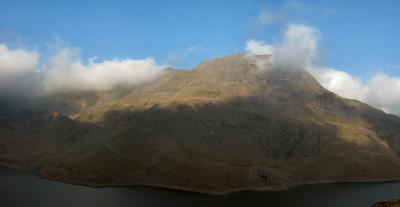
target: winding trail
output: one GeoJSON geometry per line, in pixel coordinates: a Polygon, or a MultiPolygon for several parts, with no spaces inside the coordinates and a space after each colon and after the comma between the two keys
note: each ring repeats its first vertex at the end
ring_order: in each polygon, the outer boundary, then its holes
{"type": "Polygon", "coordinates": [[[152,167],[164,172],[166,172],[174,175],[191,181],[197,183],[207,186],[211,187],[214,189],[222,189],[222,188],[216,185],[209,183],[181,174],[175,172],[159,166],[153,164],[149,164],[149,163],[138,158],[134,156],[124,154],[115,149],[109,142],[106,138],[104,142],[106,144],[105,145],[110,151],[119,156],[142,164],[148,167],[152,167]]]}

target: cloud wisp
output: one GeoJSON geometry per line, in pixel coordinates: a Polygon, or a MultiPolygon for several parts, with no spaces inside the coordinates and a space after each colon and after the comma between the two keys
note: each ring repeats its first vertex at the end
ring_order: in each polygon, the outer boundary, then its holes
{"type": "Polygon", "coordinates": [[[256,55],[270,55],[270,59],[266,62],[258,63],[261,70],[271,69],[280,68],[278,69],[296,70],[303,69],[308,71],[327,89],[343,97],[360,100],[373,106],[383,110],[388,113],[396,114],[400,115],[400,78],[380,73],[373,76],[368,80],[364,82],[348,73],[344,71],[320,65],[316,63],[319,55],[318,44],[320,33],[316,28],[301,24],[290,24],[284,33],[280,42],[270,43],[254,39],[247,41],[245,48],[249,57],[256,55]]]}
{"type": "Polygon", "coordinates": [[[121,86],[131,86],[153,80],[162,74],[162,69],[168,66],[158,64],[153,58],[139,59],[134,59],[126,58],[124,59],[116,58],[99,62],[92,58],[85,63],[81,61],[80,53],[80,49],[63,46],[58,46],[57,51],[44,62],[40,63],[40,54],[36,51],[30,51],[21,48],[15,49],[11,49],[4,45],[0,44],[0,95],[10,95],[40,96],[49,95],[62,92],[100,90],[109,90],[121,86]]]}
{"type": "Polygon", "coordinates": [[[260,14],[252,21],[253,26],[257,29],[261,29],[275,24],[283,23],[293,18],[297,15],[302,13],[311,11],[313,9],[311,4],[307,4],[300,1],[294,0],[288,0],[290,1],[286,1],[279,7],[274,12],[267,10],[262,10],[260,14]]]}

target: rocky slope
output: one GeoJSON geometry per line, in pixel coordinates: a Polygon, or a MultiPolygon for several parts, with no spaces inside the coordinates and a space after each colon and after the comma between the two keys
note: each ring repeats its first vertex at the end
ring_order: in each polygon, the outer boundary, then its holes
{"type": "Polygon", "coordinates": [[[246,189],[279,189],[298,184],[322,182],[391,180],[400,178],[400,118],[383,112],[360,102],[342,98],[324,89],[311,75],[304,71],[272,70],[259,70],[254,58],[236,55],[205,62],[191,71],[166,69],[161,79],[132,88],[121,88],[111,91],[62,94],[38,100],[31,100],[29,107],[51,109],[53,112],[13,109],[0,106],[0,162],[10,165],[14,163],[37,170],[42,176],[68,182],[98,186],[143,184],[210,193],[223,193],[246,189]]]}
{"type": "Polygon", "coordinates": [[[371,207],[400,207],[400,200],[398,199],[394,199],[390,200],[378,202],[372,205],[371,207]]]}

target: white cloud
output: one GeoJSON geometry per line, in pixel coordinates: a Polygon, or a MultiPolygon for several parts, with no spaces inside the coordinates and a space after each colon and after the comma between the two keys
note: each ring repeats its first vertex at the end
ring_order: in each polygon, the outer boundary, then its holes
{"type": "Polygon", "coordinates": [[[47,68],[43,73],[43,78],[42,82],[43,92],[48,93],[53,93],[61,91],[94,90],[108,90],[123,85],[130,86],[153,80],[161,74],[162,69],[167,66],[162,65],[158,65],[155,60],[150,58],[137,60],[133,59],[120,59],[116,58],[111,60],[107,60],[100,62],[96,62],[92,58],[87,65],[83,63],[79,60],[79,50],[75,50],[70,48],[64,48],[48,62],[47,68]]]}
{"type": "Polygon", "coordinates": [[[375,106],[384,110],[391,113],[395,113],[400,115],[400,77],[391,77],[387,75],[383,74],[377,74],[370,79],[367,86],[368,89],[366,97],[364,98],[366,102],[370,103],[375,106]]]}
{"type": "Polygon", "coordinates": [[[0,93],[7,96],[11,93],[22,95],[47,95],[61,92],[91,90],[108,90],[120,86],[131,86],[153,80],[162,74],[162,70],[166,65],[157,64],[155,60],[151,58],[141,59],[133,59],[127,58],[123,59],[117,58],[96,62],[94,58],[90,59],[87,64],[81,61],[80,50],[76,48],[72,48],[56,44],[56,52],[47,60],[40,64],[39,61],[39,54],[22,49],[9,50],[5,45],[0,45],[0,93]]]}
{"type": "Polygon", "coordinates": [[[274,46],[267,43],[263,41],[253,39],[246,42],[246,51],[251,55],[259,55],[268,54],[272,54],[274,50],[274,46]]]}
{"type": "Polygon", "coordinates": [[[9,49],[6,45],[0,44],[0,90],[6,90],[10,84],[17,84],[19,80],[28,74],[33,73],[37,67],[39,63],[39,54],[35,51],[29,51],[21,48],[15,49],[9,49]]]}
{"type": "Polygon", "coordinates": [[[386,112],[400,115],[400,77],[393,77],[383,74],[377,74],[373,76],[365,83],[343,71],[332,69],[321,69],[312,71],[312,73],[323,86],[329,90],[334,92],[343,97],[359,100],[366,103],[383,110],[386,112]]]}
{"type": "Polygon", "coordinates": [[[331,68],[322,68],[316,67],[314,68],[310,68],[309,71],[325,88],[338,94],[343,97],[348,98],[360,100],[364,100],[367,93],[367,88],[363,85],[361,81],[353,77],[349,74],[343,71],[341,71],[331,68]]]}
{"type": "Polygon", "coordinates": [[[315,64],[318,57],[318,43],[320,32],[315,28],[300,24],[295,25],[293,24],[288,26],[281,41],[272,44],[258,40],[250,40],[246,42],[246,50],[249,56],[260,55],[266,54],[271,55],[267,64],[258,64],[261,70],[270,69],[281,69],[292,70],[303,69],[308,71],[327,89],[343,97],[359,100],[381,109],[389,113],[400,114],[400,77],[393,77],[383,74],[376,74],[368,80],[364,82],[348,73],[340,70],[315,64]]]}
{"type": "Polygon", "coordinates": [[[288,29],[285,31],[284,36],[282,41],[277,43],[269,44],[265,42],[257,40],[250,40],[246,42],[246,50],[249,55],[256,55],[267,54],[271,55],[270,61],[270,65],[272,68],[301,69],[310,67],[317,56],[317,46],[319,34],[318,30],[312,27],[307,26],[302,24],[296,24],[294,25],[289,25],[288,29]]]}
{"type": "Polygon", "coordinates": [[[277,47],[275,58],[273,54],[273,60],[277,66],[282,67],[289,67],[295,69],[309,67],[312,63],[317,57],[317,46],[319,35],[318,29],[304,25],[300,24],[298,25],[290,25],[286,31],[284,37],[283,41],[281,45],[277,47]]]}

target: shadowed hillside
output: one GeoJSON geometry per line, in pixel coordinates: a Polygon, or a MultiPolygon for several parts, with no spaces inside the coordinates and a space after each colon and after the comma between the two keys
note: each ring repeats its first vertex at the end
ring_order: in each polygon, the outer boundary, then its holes
{"type": "MultiPolygon", "coordinates": [[[[52,97],[35,101],[37,107],[52,109],[65,115],[42,111],[15,109],[4,106],[0,107],[1,163],[32,168],[45,177],[75,183],[98,186],[143,184],[203,192],[220,193],[249,189],[280,189],[288,186],[306,183],[343,181],[388,180],[400,178],[400,118],[380,111],[360,102],[342,98],[324,89],[311,75],[304,71],[274,70],[260,71],[254,59],[241,55],[236,55],[205,62],[190,71],[167,69],[163,77],[155,81],[131,88],[122,88],[111,91],[75,94],[59,94],[52,97]]],[[[261,60],[269,57],[260,55],[261,60]]]]}

